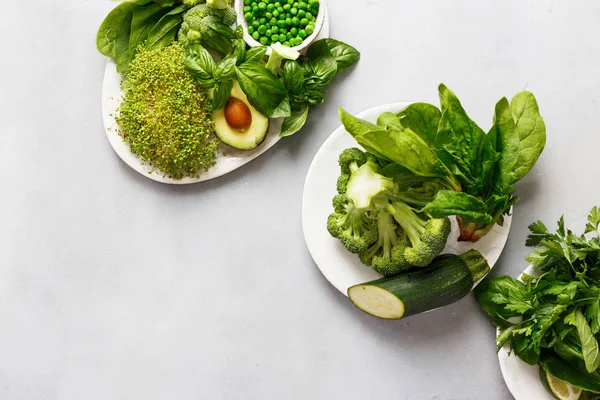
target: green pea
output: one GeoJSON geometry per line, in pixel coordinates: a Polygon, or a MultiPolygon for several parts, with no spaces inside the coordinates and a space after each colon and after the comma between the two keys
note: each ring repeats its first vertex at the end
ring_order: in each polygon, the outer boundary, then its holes
{"type": "Polygon", "coordinates": [[[267,20],[271,20],[269,19],[273,18],[273,14],[269,12],[268,11],[265,15],[265,17],[267,20]]]}
{"type": "Polygon", "coordinates": [[[260,35],[258,31],[254,31],[256,32],[253,32],[252,36],[255,40],[259,40],[260,39],[260,35]]]}
{"type": "Polygon", "coordinates": [[[284,43],[283,41],[283,46],[290,47],[292,46],[290,45],[289,41],[285,41],[284,43]]]}
{"type": "Polygon", "coordinates": [[[289,6],[294,5],[292,4],[296,1],[292,0],[287,0],[287,4],[291,5],[289,6]]]}
{"type": "Polygon", "coordinates": [[[252,13],[250,12],[244,14],[244,19],[245,17],[246,21],[251,22],[253,21],[254,17],[252,13]]]}
{"type": "Polygon", "coordinates": [[[308,7],[307,3],[303,1],[301,1],[298,6],[298,8],[302,10],[306,10],[308,7]]]}
{"type": "Polygon", "coordinates": [[[279,16],[279,12],[276,10],[275,9],[272,13],[272,15],[274,18],[278,18],[279,16]]]}
{"type": "Polygon", "coordinates": [[[285,14],[285,17],[286,19],[289,18],[291,19],[292,17],[290,13],[289,12],[285,14]]]}
{"type": "Polygon", "coordinates": [[[285,28],[286,26],[286,22],[283,20],[279,20],[277,24],[279,28],[285,28]]]}
{"type": "Polygon", "coordinates": [[[292,7],[288,4],[284,4],[286,5],[282,5],[284,6],[282,7],[284,11],[289,11],[291,8],[292,7]]]}
{"type": "Polygon", "coordinates": [[[312,7],[313,6],[317,5],[318,7],[319,3],[319,0],[308,0],[308,5],[312,7]]]}
{"type": "Polygon", "coordinates": [[[282,6],[278,6],[276,11],[281,15],[285,14],[284,13],[284,8],[282,6]]]}
{"type": "Polygon", "coordinates": [[[260,2],[259,4],[258,2],[258,6],[260,10],[265,10],[266,8],[266,4],[264,2],[260,2]]]}
{"type": "Polygon", "coordinates": [[[303,17],[300,21],[300,25],[304,27],[308,25],[309,22],[308,19],[304,18],[303,17]]]}
{"type": "Polygon", "coordinates": [[[271,25],[268,23],[264,25],[267,30],[270,30],[271,29],[271,25]]]}
{"type": "Polygon", "coordinates": [[[290,18],[286,18],[285,22],[286,24],[286,26],[291,26],[292,24],[292,19],[290,18]]]}
{"type": "Polygon", "coordinates": [[[267,30],[266,26],[264,25],[260,25],[258,29],[258,32],[262,35],[264,35],[267,30]]]}
{"type": "Polygon", "coordinates": [[[296,46],[298,46],[302,44],[303,40],[302,38],[298,37],[296,37],[295,40],[296,46]]]}
{"type": "Polygon", "coordinates": [[[288,32],[287,28],[283,27],[285,28],[280,28],[279,31],[280,34],[286,34],[288,32]]]}
{"type": "Polygon", "coordinates": [[[260,37],[260,43],[263,45],[267,45],[268,43],[268,38],[264,36],[262,37],[260,37]]]}
{"type": "Polygon", "coordinates": [[[306,15],[306,11],[305,11],[301,9],[299,9],[297,14],[299,18],[304,18],[306,15]]]}
{"type": "Polygon", "coordinates": [[[277,0],[274,4],[276,8],[277,8],[281,7],[281,3],[278,1],[277,0]]]}
{"type": "Polygon", "coordinates": [[[248,26],[247,30],[248,34],[252,35],[255,31],[255,30],[252,26],[248,26]]]}
{"type": "Polygon", "coordinates": [[[279,32],[279,27],[277,26],[273,26],[271,29],[272,33],[274,34],[278,34],[279,32]]]}
{"type": "Polygon", "coordinates": [[[299,4],[297,1],[294,1],[294,4],[293,2],[292,7],[297,8],[298,8],[299,4]]]}
{"type": "Polygon", "coordinates": [[[254,29],[258,29],[261,24],[260,23],[258,20],[254,20],[251,25],[254,29]]]}
{"type": "Polygon", "coordinates": [[[255,15],[259,10],[258,6],[254,5],[253,7],[252,5],[252,11],[255,15]]]}
{"type": "Polygon", "coordinates": [[[319,6],[317,5],[312,7],[311,6],[310,11],[314,16],[318,15],[319,10],[319,6]]]}
{"type": "Polygon", "coordinates": [[[250,12],[252,11],[252,7],[250,6],[244,6],[243,10],[245,14],[246,13],[250,12]]]}
{"type": "Polygon", "coordinates": [[[267,31],[266,29],[265,36],[270,37],[272,36],[272,32],[271,29],[268,29],[267,31]]]}
{"type": "Polygon", "coordinates": [[[260,24],[263,25],[267,22],[267,19],[265,17],[261,17],[259,20],[260,24]]]}
{"type": "Polygon", "coordinates": [[[271,12],[275,10],[275,6],[272,4],[268,4],[266,8],[268,12],[271,12]]]}
{"type": "Polygon", "coordinates": [[[287,32],[286,35],[286,39],[289,40],[293,39],[294,37],[291,32],[287,32]]]}
{"type": "Polygon", "coordinates": [[[296,15],[298,13],[298,9],[294,7],[292,7],[290,11],[290,12],[292,15],[296,15]]]}
{"type": "Polygon", "coordinates": [[[314,18],[313,14],[309,13],[311,12],[306,12],[306,13],[305,17],[310,20],[313,20],[314,18]]]}
{"type": "Polygon", "coordinates": [[[296,27],[292,27],[290,30],[290,32],[294,37],[298,35],[298,29],[296,27]]]}
{"type": "Polygon", "coordinates": [[[293,17],[292,20],[292,24],[295,26],[299,25],[300,21],[297,17],[293,17]]]}
{"type": "Polygon", "coordinates": [[[306,31],[302,29],[302,30],[299,31],[298,36],[301,38],[305,38],[307,35],[306,31]]]}
{"type": "Polygon", "coordinates": [[[272,34],[271,36],[271,40],[275,42],[276,41],[278,41],[279,37],[280,36],[276,34],[272,34]]]}
{"type": "Polygon", "coordinates": [[[309,24],[309,25],[306,26],[305,30],[308,35],[311,35],[314,31],[314,26],[309,24]]]}

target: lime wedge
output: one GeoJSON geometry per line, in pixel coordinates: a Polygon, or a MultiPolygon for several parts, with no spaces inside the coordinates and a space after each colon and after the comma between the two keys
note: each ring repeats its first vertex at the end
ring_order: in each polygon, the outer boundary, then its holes
{"type": "Polygon", "coordinates": [[[572,386],[568,383],[557,378],[549,373],[544,371],[540,367],[540,378],[543,384],[552,394],[556,399],[561,400],[580,400],[582,390],[578,388],[572,386]]]}

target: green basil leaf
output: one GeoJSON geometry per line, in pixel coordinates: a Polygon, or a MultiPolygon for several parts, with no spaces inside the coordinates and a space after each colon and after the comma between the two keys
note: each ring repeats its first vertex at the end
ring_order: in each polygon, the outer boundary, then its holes
{"type": "Polygon", "coordinates": [[[174,8],[161,18],[156,25],[152,28],[148,34],[147,40],[145,45],[147,50],[160,50],[170,45],[175,38],[183,21],[183,14],[187,9],[186,5],[181,5],[174,8]]]}
{"type": "Polygon", "coordinates": [[[299,131],[303,127],[307,120],[308,114],[308,106],[304,106],[302,109],[294,111],[291,115],[284,120],[281,131],[280,136],[283,137],[289,136],[299,131]]]}
{"type": "Polygon", "coordinates": [[[425,103],[414,103],[401,110],[397,115],[402,126],[409,128],[417,134],[427,143],[433,146],[436,144],[436,140],[439,122],[441,118],[441,112],[436,106],[425,103]]]}
{"type": "Polygon", "coordinates": [[[214,70],[214,78],[217,80],[230,80],[234,77],[235,73],[234,67],[235,67],[237,61],[237,57],[235,54],[231,54],[221,60],[216,66],[214,70]]]}
{"type": "Polygon", "coordinates": [[[96,41],[97,48],[100,53],[111,58],[116,58],[116,50],[115,45],[119,37],[119,32],[130,17],[132,12],[135,7],[135,4],[126,2],[128,3],[121,3],[109,13],[102,23],[98,31],[96,41]]]}
{"type": "Polygon", "coordinates": [[[118,32],[117,39],[115,43],[115,54],[116,66],[117,72],[124,72],[128,69],[131,59],[129,55],[129,48],[130,36],[133,14],[133,8],[124,18],[118,32]]]}
{"type": "Polygon", "coordinates": [[[313,43],[307,50],[307,66],[311,72],[310,78],[318,80],[321,85],[328,85],[335,76],[337,72],[337,63],[335,58],[329,49],[327,42],[323,40],[320,40],[313,43]]]}
{"type": "Polygon", "coordinates": [[[158,4],[154,4],[146,7],[139,7],[134,9],[133,14],[129,44],[129,55],[130,59],[134,58],[139,45],[145,42],[151,29],[155,26],[165,13],[165,8],[158,4]]]}
{"type": "Polygon", "coordinates": [[[272,116],[282,102],[287,96],[287,92],[280,80],[261,64],[252,61],[248,61],[235,68],[235,76],[241,88],[247,96],[250,103],[255,108],[262,114],[268,117],[272,116]]]}
{"type": "Polygon", "coordinates": [[[337,65],[337,71],[339,72],[344,70],[356,63],[360,58],[360,52],[353,47],[347,44],[337,40],[327,38],[329,39],[323,39],[327,45],[331,53],[334,57],[336,61],[337,65]]]}
{"type": "Polygon", "coordinates": [[[246,51],[245,58],[244,56],[244,61],[246,61],[261,62],[265,56],[267,51],[267,46],[255,46],[257,47],[253,47],[246,51]]]}
{"type": "Polygon", "coordinates": [[[489,213],[488,208],[484,202],[477,198],[469,194],[462,192],[458,192],[450,190],[440,190],[433,202],[426,205],[422,211],[429,214],[434,218],[438,218],[455,215],[460,217],[468,221],[472,221],[482,224],[490,224],[495,222],[493,217],[489,213]]]}
{"type": "Polygon", "coordinates": [[[230,97],[233,86],[233,80],[229,80],[227,81],[217,81],[215,85],[213,93],[212,106],[212,110],[216,110],[221,108],[225,106],[228,101],[230,97]]]}
{"type": "Polygon", "coordinates": [[[273,112],[271,118],[285,118],[290,116],[292,112],[291,110],[291,106],[289,97],[285,97],[279,105],[273,112]]]}
{"type": "Polygon", "coordinates": [[[298,62],[294,60],[289,60],[284,63],[282,70],[282,79],[286,89],[289,93],[294,94],[301,94],[303,91],[302,87],[304,80],[304,70],[300,66],[298,62]]]}
{"type": "Polygon", "coordinates": [[[546,140],[546,130],[544,121],[539,112],[539,108],[536,100],[532,93],[528,92],[521,92],[513,97],[510,103],[510,107],[517,129],[519,140],[519,149],[518,156],[512,178],[512,183],[517,182],[529,172],[537,161],[545,146],[546,140]]]}
{"type": "Polygon", "coordinates": [[[594,372],[600,365],[600,353],[598,343],[592,332],[590,327],[585,317],[581,311],[578,309],[573,312],[564,318],[565,323],[576,327],[581,345],[586,369],[590,373],[594,372]]]}
{"type": "Polygon", "coordinates": [[[190,73],[195,76],[201,86],[206,89],[211,89],[214,85],[214,70],[216,65],[211,55],[203,46],[196,44],[187,47],[183,60],[183,64],[190,73]]]}

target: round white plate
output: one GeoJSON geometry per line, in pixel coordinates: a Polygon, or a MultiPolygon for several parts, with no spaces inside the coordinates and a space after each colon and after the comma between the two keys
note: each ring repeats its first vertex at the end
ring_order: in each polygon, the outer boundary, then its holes
{"type": "MultiPolygon", "coordinates": [[[[121,92],[120,85],[122,76],[116,70],[116,64],[113,59],[108,59],[105,71],[102,94],[102,112],[104,125],[109,142],[119,157],[130,167],[144,176],[158,182],[170,184],[190,184],[209,180],[224,175],[241,167],[259,156],[275,145],[281,139],[280,135],[283,119],[271,119],[267,136],[262,144],[258,148],[248,151],[237,150],[223,144],[220,147],[220,153],[217,157],[215,165],[210,169],[200,174],[198,178],[186,178],[178,180],[163,176],[161,172],[155,170],[132,154],[128,146],[122,139],[118,133],[118,128],[114,117],[121,101],[121,92]]],[[[328,38],[330,33],[329,16],[325,8],[324,22],[317,39],[328,38]]]]}
{"type": "MultiPolygon", "coordinates": [[[[540,381],[539,374],[539,367],[530,365],[524,362],[514,354],[509,354],[510,347],[507,343],[498,353],[498,357],[501,371],[506,384],[515,400],[552,400],[553,398],[544,387],[540,381]]],[[[531,265],[522,272],[534,276],[539,275],[534,267],[531,265]]],[[[521,280],[521,276],[517,279],[521,280]]]]}
{"type": "MultiPolygon", "coordinates": [[[[363,265],[355,254],[348,252],[339,241],[331,236],[326,229],[327,216],[333,212],[331,202],[336,193],[336,182],[339,175],[338,156],[346,148],[359,146],[352,136],[341,125],[323,144],[315,156],[307,174],[304,189],[302,209],[302,221],[305,240],[310,253],[318,267],[329,282],[345,295],[350,286],[380,278],[381,276],[371,268],[363,265]]],[[[443,253],[459,254],[469,249],[477,249],[488,261],[491,268],[496,263],[507,240],[512,218],[508,215],[502,227],[497,225],[485,236],[476,243],[464,242],[457,242],[458,228],[456,221],[452,218],[452,231],[443,253]]],[[[411,103],[402,102],[379,106],[360,113],[359,117],[375,123],[378,115],[386,111],[397,112],[411,103]]]]}

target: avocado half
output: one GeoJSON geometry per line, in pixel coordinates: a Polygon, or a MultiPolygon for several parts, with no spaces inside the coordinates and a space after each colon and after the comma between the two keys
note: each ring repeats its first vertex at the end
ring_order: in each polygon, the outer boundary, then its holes
{"type": "Polygon", "coordinates": [[[234,148],[242,150],[250,150],[259,146],[265,140],[269,125],[269,119],[257,111],[248,101],[247,97],[240,87],[236,80],[234,82],[230,99],[224,107],[213,112],[213,118],[215,122],[215,131],[218,138],[224,143],[234,148]]]}

